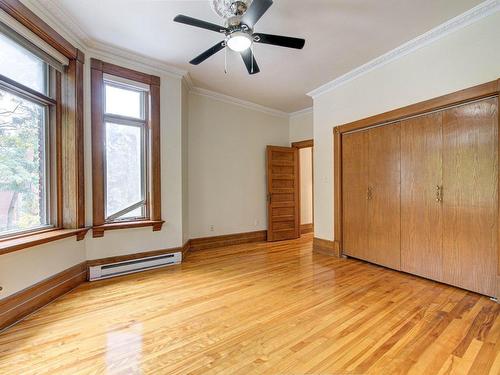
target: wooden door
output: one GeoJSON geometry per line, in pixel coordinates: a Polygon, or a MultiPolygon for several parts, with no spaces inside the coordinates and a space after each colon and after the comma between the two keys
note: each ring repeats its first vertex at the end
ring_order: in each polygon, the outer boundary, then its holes
{"type": "Polygon", "coordinates": [[[435,113],[402,121],[401,126],[401,249],[401,270],[436,280],[442,280],[442,268],[443,264],[442,253],[442,204],[440,200],[440,190],[442,186],[442,113],[435,113]]]}
{"type": "Polygon", "coordinates": [[[268,241],[274,241],[292,239],[300,237],[299,206],[299,168],[298,149],[294,148],[273,146],[267,146],[267,163],[268,197],[268,230],[267,237],[268,241]]]}
{"type": "Polygon", "coordinates": [[[370,256],[368,245],[368,169],[368,133],[365,131],[342,135],[342,166],[343,224],[343,253],[360,259],[373,260],[370,256]]]}
{"type": "Polygon", "coordinates": [[[371,260],[378,264],[400,270],[400,188],[400,123],[390,124],[368,130],[368,182],[370,190],[368,204],[368,246],[371,260]]]}
{"type": "Polygon", "coordinates": [[[491,296],[496,295],[495,281],[496,275],[498,240],[498,104],[497,98],[492,98],[443,111],[443,281],[470,290],[491,296]]]}

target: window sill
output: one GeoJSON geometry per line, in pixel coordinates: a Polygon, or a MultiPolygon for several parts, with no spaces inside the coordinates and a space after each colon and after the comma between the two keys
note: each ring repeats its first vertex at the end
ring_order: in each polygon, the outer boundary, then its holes
{"type": "Polygon", "coordinates": [[[146,227],[151,226],[153,231],[157,231],[161,230],[164,221],[160,220],[159,221],[147,220],[140,220],[142,221],[121,222],[104,224],[102,225],[92,227],[93,237],[96,238],[103,237],[105,231],[110,230],[126,229],[135,228],[146,227]]]}
{"type": "Polygon", "coordinates": [[[0,240],[0,255],[25,249],[31,247],[66,238],[76,236],[77,241],[83,240],[89,228],[80,228],[78,229],[52,229],[45,231],[10,239],[0,240]]]}

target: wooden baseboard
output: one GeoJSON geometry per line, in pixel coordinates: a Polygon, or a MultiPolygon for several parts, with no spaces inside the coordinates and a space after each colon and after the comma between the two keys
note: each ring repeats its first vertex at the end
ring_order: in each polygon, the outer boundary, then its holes
{"type": "Polygon", "coordinates": [[[312,223],[308,224],[301,224],[300,229],[300,233],[303,234],[312,233],[314,231],[314,227],[312,223]]]}
{"type": "Polygon", "coordinates": [[[319,253],[331,256],[340,257],[340,244],[338,241],[334,241],[322,239],[320,238],[314,237],[313,240],[313,251],[319,253]]]}
{"type": "Polygon", "coordinates": [[[14,324],[33,312],[48,304],[87,280],[88,267],[93,266],[130,260],[146,257],[167,254],[181,251],[184,259],[189,251],[193,251],[240,244],[264,241],[267,239],[267,231],[250,232],[234,234],[188,240],[182,247],[144,252],[112,257],[90,260],[72,267],[0,301],[0,331],[14,324]]]}
{"type": "Polygon", "coordinates": [[[267,240],[267,231],[263,230],[259,231],[234,234],[200,238],[192,239],[190,241],[190,250],[195,251],[208,249],[226,246],[249,243],[265,241],[267,240]]]}
{"type": "Polygon", "coordinates": [[[0,300],[0,331],[8,327],[49,303],[78,286],[86,280],[86,271],[87,273],[86,261],[42,281],[34,285],[5,298],[6,299],[0,300]]]}

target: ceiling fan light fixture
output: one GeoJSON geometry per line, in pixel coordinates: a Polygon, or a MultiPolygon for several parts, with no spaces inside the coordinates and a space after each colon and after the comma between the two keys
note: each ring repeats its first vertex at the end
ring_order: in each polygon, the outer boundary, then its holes
{"type": "Polygon", "coordinates": [[[242,32],[236,32],[231,34],[228,38],[226,42],[227,46],[232,50],[236,52],[241,52],[247,50],[252,44],[252,40],[251,36],[246,33],[242,32]]]}

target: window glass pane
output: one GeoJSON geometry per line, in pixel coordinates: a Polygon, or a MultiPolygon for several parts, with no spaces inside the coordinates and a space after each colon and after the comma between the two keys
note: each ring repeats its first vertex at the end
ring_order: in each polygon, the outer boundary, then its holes
{"type": "Polygon", "coordinates": [[[112,114],[141,119],[145,116],[142,111],[143,107],[142,92],[130,89],[118,87],[107,84],[105,86],[105,113],[112,114]]]}
{"type": "MultiPolygon", "coordinates": [[[[145,183],[143,177],[143,159],[144,155],[143,128],[138,126],[131,126],[106,122],[106,218],[129,207],[139,202],[144,199],[145,183]]],[[[125,214],[120,218],[143,216],[142,211],[135,210],[131,213],[125,214]]]]}
{"type": "Polygon", "coordinates": [[[47,64],[5,36],[0,33],[0,74],[5,76],[43,94],[47,94],[46,74],[47,70],[47,64]]]}
{"type": "Polygon", "coordinates": [[[47,224],[47,217],[46,212],[47,202],[45,182],[45,118],[46,108],[0,89],[0,236],[8,233],[36,228],[47,224]]]}

